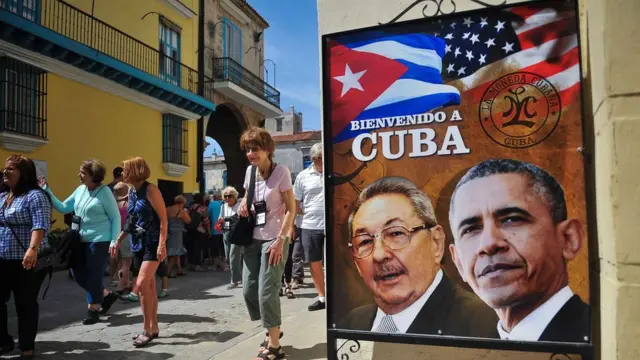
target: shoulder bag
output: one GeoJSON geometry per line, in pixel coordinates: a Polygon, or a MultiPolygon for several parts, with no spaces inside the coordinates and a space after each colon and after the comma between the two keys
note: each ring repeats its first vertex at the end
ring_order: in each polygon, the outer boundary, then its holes
{"type": "Polygon", "coordinates": [[[235,214],[228,218],[229,220],[229,242],[232,244],[242,246],[250,246],[253,242],[253,232],[255,225],[255,218],[251,212],[251,208],[254,196],[256,179],[256,167],[255,165],[251,167],[249,188],[247,191],[247,200],[246,202],[249,214],[249,217],[242,217],[238,214],[235,214]]]}

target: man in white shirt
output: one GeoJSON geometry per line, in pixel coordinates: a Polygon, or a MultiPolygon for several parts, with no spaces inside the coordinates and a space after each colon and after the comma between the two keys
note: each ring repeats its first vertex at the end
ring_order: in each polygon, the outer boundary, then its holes
{"type": "Polygon", "coordinates": [[[297,203],[298,213],[303,215],[301,226],[301,244],[304,251],[306,261],[310,263],[311,276],[318,294],[318,299],[308,307],[309,311],[325,309],[325,286],[323,266],[324,246],[325,240],[324,207],[323,168],[322,143],[315,143],[310,150],[312,164],[297,175],[294,186],[294,195],[297,203]]]}
{"type": "Polygon", "coordinates": [[[354,210],[349,218],[350,248],[357,269],[364,282],[374,295],[375,304],[361,306],[351,311],[344,320],[339,322],[339,327],[344,329],[392,333],[409,333],[477,337],[498,337],[495,327],[496,314],[473,294],[453,284],[440,267],[445,248],[445,235],[442,226],[438,224],[431,202],[427,195],[409,180],[399,177],[386,177],[375,181],[366,187],[360,194],[354,210]]]}
{"type": "Polygon", "coordinates": [[[582,226],[579,220],[568,217],[564,191],[555,178],[544,170],[532,164],[510,159],[498,159],[483,162],[470,169],[458,183],[451,199],[450,212],[450,223],[455,242],[450,247],[451,255],[461,276],[481,299],[495,310],[499,318],[497,329],[502,339],[529,341],[590,342],[590,308],[568,286],[567,262],[575,258],[582,245],[582,226]]]}

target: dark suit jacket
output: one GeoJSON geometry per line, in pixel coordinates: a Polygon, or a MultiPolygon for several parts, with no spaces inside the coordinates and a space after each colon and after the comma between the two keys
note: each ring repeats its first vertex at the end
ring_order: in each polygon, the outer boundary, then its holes
{"type": "Polygon", "coordinates": [[[572,342],[583,343],[591,341],[590,330],[591,313],[590,306],[581,301],[580,296],[574,295],[558,312],[546,328],[539,339],[539,341],[568,342],[572,342]]]}
{"type": "MultiPolygon", "coordinates": [[[[490,338],[499,338],[497,331],[497,325],[498,319],[496,313],[483,302],[473,294],[451,283],[445,274],[441,281],[429,298],[408,329],[406,333],[458,336],[490,338]]],[[[371,331],[377,311],[377,306],[372,304],[359,307],[350,312],[340,324],[339,328],[352,330],[371,331]]]]}

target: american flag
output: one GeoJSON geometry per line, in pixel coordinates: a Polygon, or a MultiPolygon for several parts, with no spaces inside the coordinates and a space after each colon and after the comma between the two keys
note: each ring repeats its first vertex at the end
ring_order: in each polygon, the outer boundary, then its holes
{"type": "Polygon", "coordinates": [[[442,73],[444,79],[464,91],[462,98],[479,100],[491,81],[496,79],[496,74],[506,70],[531,72],[546,78],[553,84],[560,93],[564,106],[577,98],[580,88],[579,52],[576,19],[573,10],[560,3],[556,6],[523,6],[482,14],[447,20],[440,20],[432,34],[445,40],[446,44],[442,73]]]}

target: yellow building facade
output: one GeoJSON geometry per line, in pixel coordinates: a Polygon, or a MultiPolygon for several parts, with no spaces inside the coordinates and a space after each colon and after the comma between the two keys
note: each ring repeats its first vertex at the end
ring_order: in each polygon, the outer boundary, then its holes
{"type": "Polygon", "coordinates": [[[79,183],[78,174],[80,163],[90,158],[101,159],[108,169],[105,183],[111,181],[111,170],[125,159],[136,156],[144,156],[151,168],[151,181],[158,184],[166,198],[197,190],[198,145],[197,122],[201,117],[208,117],[214,109],[212,93],[206,96],[205,83],[200,86],[197,69],[198,29],[198,0],[118,0],[100,1],[72,0],[5,0],[0,2],[0,99],[0,160],[16,152],[36,160],[39,174],[46,176],[54,192],[60,197],[68,196],[79,183]]]}

